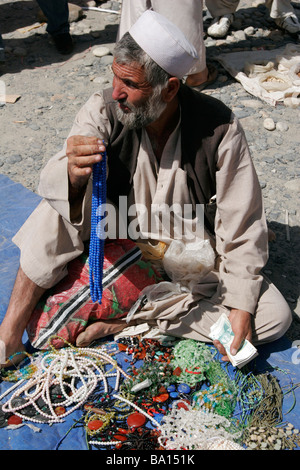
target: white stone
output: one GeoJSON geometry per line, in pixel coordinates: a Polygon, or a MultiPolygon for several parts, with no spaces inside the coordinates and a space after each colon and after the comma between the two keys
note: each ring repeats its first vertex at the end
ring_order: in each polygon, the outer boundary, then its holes
{"type": "MultiPolygon", "coordinates": [[[[294,179],[289,181],[284,184],[285,188],[291,191],[300,192],[300,178],[298,179],[294,179]]],[[[295,154],[295,159],[297,158],[295,154]]]]}
{"type": "Polygon", "coordinates": [[[105,85],[105,84],[109,83],[109,81],[107,77],[97,76],[93,81],[93,82],[101,85],[105,85]]]}
{"type": "Polygon", "coordinates": [[[110,55],[110,51],[107,47],[103,46],[99,47],[97,47],[91,52],[97,57],[102,57],[108,55],[110,55]]]}
{"type": "Polygon", "coordinates": [[[255,32],[254,27],[252,26],[250,26],[244,29],[244,33],[249,36],[252,36],[255,32]]]}
{"type": "Polygon", "coordinates": [[[276,123],[276,129],[283,132],[287,131],[289,128],[288,124],[285,122],[280,121],[276,123]]]}
{"type": "Polygon", "coordinates": [[[263,123],[265,129],[270,130],[270,131],[275,130],[276,126],[272,118],[266,118],[263,123]]]}
{"type": "Polygon", "coordinates": [[[240,41],[246,40],[247,39],[246,36],[245,32],[243,30],[239,30],[235,32],[234,33],[234,38],[240,41]]]}

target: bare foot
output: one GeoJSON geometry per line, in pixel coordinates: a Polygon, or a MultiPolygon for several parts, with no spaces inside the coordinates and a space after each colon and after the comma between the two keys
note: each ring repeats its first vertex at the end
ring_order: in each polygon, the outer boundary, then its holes
{"type": "Polygon", "coordinates": [[[76,340],[76,346],[81,347],[85,347],[89,345],[93,341],[105,337],[105,336],[117,333],[123,330],[127,325],[124,320],[106,320],[104,321],[98,321],[88,326],[83,332],[79,334],[76,340]]]}

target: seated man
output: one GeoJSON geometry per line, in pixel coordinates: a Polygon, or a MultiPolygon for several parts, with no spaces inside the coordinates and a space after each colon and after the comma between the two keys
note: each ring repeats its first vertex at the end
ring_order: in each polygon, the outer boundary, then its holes
{"type": "MultiPolygon", "coordinates": [[[[107,198],[117,206],[121,196],[128,198],[128,206],[141,204],[151,212],[153,206],[163,204],[167,207],[192,205],[192,221],[196,225],[202,221],[194,215],[198,205],[204,209],[204,228],[197,231],[215,249],[215,262],[210,271],[203,274],[190,290],[183,290],[170,296],[149,301],[133,316],[132,324],[144,322],[166,334],[210,342],[209,334],[211,326],[224,311],[228,315],[235,336],[232,345],[233,355],[245,337],[256,344],[271,341],[282,336],[290,325],[291,315],[289,308],[279,291],[261,275],[261,271],[267,260],[268,252],[267,227],[263,209],[261,191],[243,132],[237,119],[222,102],[193,90],[182,84],[181,80],[196,58],[196,52],[178,29],[162,16],[152,11],[146,11],[116,45],[113,66],[113,88],[93,95],[78,113],[64,149],[50,160],[41,174],[40,193],[44,198],[14,238],[21,251],[20,266],[7,312],[0,328],[0,339],[5,343],[7,356],[23,350],[22,337],[36,304],[44,292],[66,276],[68,263],[84,251],[84,242],[90,238],[92,182],[91,178],[93,165],[101,160],[103,152],[107,151],[107,198]]],[[[127,325],[124,319],[109,322],[99,321],[87,327],[76,344],[87,345],[94,339],[120,331],[127,325]]],[[[168,246],[172,241],[171,231],[148,226],[145,219],[140,218],[139,238],[147,245],[163,242],[168,246]]]]}

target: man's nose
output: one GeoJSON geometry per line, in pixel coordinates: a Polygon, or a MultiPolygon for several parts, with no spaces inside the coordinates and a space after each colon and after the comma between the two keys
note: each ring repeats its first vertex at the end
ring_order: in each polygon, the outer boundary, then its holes
{"type": "Polygon", "coordinates": [[[124,85],[121,80],[119,80],[115,77],[114,76],[113,83],[113,89],[112,98],[117,101],[122,99],[126,99],[127,97],[127,95],[124,89],[124,85]]]}

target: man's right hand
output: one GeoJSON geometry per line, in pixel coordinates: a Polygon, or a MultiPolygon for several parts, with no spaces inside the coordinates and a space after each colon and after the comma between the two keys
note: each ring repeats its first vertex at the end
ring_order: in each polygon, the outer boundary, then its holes
{"type": "Polygon", "coordinates": [[[101,153],[106,151],[105,145],[99,138],[86,136],[74,135],[67,140],[67,147],[66,154],[68,158],[68,168],[69,180],[72,188],[77,191],[85,186],[92,172],[92,168],[95,163],[101,161],[102,157],[101,153]]]}

